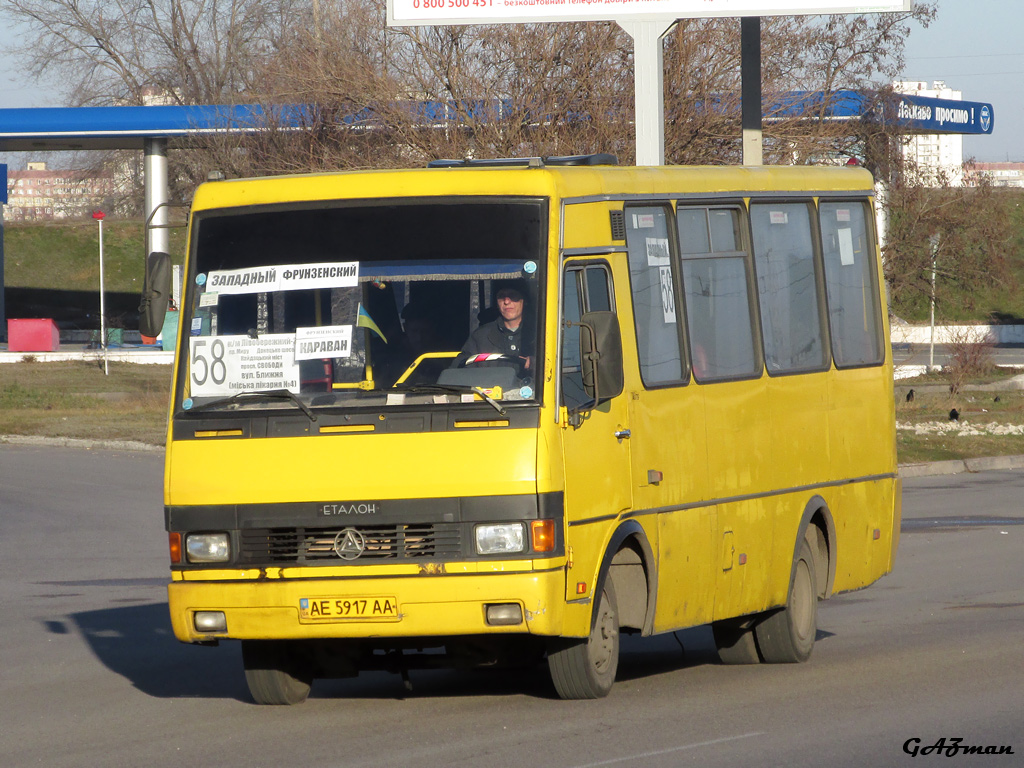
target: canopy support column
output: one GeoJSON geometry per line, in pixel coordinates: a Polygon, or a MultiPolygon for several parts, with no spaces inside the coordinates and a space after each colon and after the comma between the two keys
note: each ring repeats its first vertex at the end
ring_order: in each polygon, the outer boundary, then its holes
{"type": "Polygon", "coordinates": [[[167,152],[167,139],[163,138],[145,139],[144,148],[144,169],[146,233],[146,255],[155,252],[169,252],[168,208],[166,204],[169,198],[167,152]]]}

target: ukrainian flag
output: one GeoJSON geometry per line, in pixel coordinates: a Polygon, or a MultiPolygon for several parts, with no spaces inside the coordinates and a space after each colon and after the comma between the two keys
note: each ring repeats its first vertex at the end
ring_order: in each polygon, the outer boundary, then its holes
{"type": "Polygon", "coordinates": [[[357,319],[356,323],[357,327],[367,328],[375,333],[387,344],[387,339],[360,303],[357,310],[357,319]]]}

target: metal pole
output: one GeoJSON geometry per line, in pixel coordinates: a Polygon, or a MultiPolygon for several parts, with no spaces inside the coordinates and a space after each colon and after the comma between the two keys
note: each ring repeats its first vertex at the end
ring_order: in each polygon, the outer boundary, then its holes
{"type": "Polygon", "coordinates": [[[98,218],[99,246],[99,262],[100,284],[100,308],[101,342],[103,353],[105,375],[109,374],[108,366],[107,343],[105,321],[105,302],[104,279],[104,260],[103,237],[103,218],[98,218]]]}
{"type": "Polygon", "coordinates": [[[741,88],[742,110],[742,161],[744,165],[761,166],[763,162],[762,108],[761,79],[761,17],[741,17],[741,88]]]}
{"type": "Polygon", "coordinates": [[[935,319],[936,285],[936,265],[939,239],[938,235],[932,235],[930,241],[932,252],[931,288],[930,307],[930,343],[928,372],[934,370],[935,319]]]}
{"type": "Polygon", "coordinates": [[[167,139],[146,139],[144,143],[144,160],[145,216],[152,226],[148,227],[146,233],[146,255],[156,252],[169,252],[168,208],[165,204],[169,198],[168,184],[167,139]]]}

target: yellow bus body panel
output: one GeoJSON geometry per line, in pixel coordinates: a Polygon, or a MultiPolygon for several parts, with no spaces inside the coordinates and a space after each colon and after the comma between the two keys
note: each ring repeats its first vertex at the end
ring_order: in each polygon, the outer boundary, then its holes
{"type": "Polygon", "coordinates": [[[167,447],[167,505],[236,504],[338,500],[340,492],[347,499],[441,498],[451,496],[478,496],[537,493],[536,429],[494,429],[439,433],[381,434],[363,433],[280,438],[187,440],[172,441],[167,447]]]}

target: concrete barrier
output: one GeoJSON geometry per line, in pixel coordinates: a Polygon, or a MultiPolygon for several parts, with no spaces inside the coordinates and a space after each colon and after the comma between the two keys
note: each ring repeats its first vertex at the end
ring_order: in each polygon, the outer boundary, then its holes
{"type": "MultiPolygon", "coordinates": [[[[935,344],[946,344],[967,342],[978,343],[987,341],[994,344],[1017,344],[1024,345],[1024,325],[951,325],[935,326],[935,344]]],[[[891,327],[891,344],[928,344],[931,340],[931,327],[893,323],[891,327]]]]}

